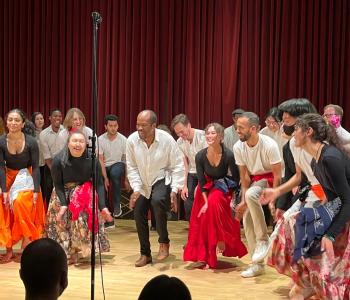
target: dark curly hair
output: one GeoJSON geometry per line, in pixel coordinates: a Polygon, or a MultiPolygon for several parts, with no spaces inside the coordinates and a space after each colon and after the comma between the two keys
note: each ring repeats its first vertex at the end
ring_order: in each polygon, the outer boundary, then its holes
{"type": "Polygon", "coordinates": [[[344,148],[336,132],[334,127],[328,124],[321,115],[314,113],[309,113],[298,116],[295,126],[302,129],[303,133],[309,128],[313,128],[313,133],[311,137],[312,141],[327,142],[340,150],[346,155],[350,156],[350,152],[344,148]]]}

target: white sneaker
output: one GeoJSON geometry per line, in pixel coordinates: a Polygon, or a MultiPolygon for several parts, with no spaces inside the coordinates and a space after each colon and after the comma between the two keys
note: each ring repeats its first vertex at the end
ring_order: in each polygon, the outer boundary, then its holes
{"type": "Polygon", "coordinates": [[[240,275],[244,278],[248,278],[255,277],[261,275],[265,273],[265,269],[263,264],[254,264],[251,266],[246,270],[240,273],[240,275]]]}
{"type": "Polygon", "coordinates": [[[258,263],[263,261],[267,255],[269,251],[271,243],[270,245],[269,241],[258,241],[253,255],[252,256],[252,262],[254,263],[258,263]]]}

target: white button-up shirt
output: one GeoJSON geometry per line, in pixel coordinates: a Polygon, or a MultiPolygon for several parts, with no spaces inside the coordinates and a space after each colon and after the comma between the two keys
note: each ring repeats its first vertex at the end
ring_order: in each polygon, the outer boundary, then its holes
{"type": "Polygon", "coordinates": [[[169,134],[161,130],[155,129],[155,137],[154,141],[149,148],[145,142],[140,138],[137,131],[131,134],[127,140],[126,151],[127,175],[131,186],[134,192],[139,192],[148,199],[150,198],[152,187],[156,182],[167,177],[168,174],[171,178],[171,188],[173,192],[177,193],[179,189],[183,187],[184,183],[184,170],[183,155],[176,142],[169,134]]]}
{"type": "Polygon", "coordinates": [[[57,133],[53,130],[51,124],[50,126],[41,131],[39,137],[39,141],[40,151],[42,152],[44,160],[45,159],[52,159],[62,148],[61,142],[58,137],[60,133],[65,128],[61,125],[57,133]]]}
{"type": "Polygon", "coordinates": [[[177,143],[179,146],[184,155],[188,158],[189,166],[188,173],[196,174],[196,170],[195,157],[198,152],[203,149],[207,147],[206,139],[205,138],[205,134],[203,130],[195,129],[194,130],[194,135],[193,139],[191,143],[189,141],[182,138],[178,138],[177,143]]]}

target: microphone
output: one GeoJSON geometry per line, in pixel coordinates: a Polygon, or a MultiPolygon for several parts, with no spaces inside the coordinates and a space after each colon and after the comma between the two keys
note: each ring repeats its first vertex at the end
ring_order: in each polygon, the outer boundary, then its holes
{"type": "Polygon", "coordinates": [[[102,22],[102,18],[100,14],[97,12],[92,12],[92,16],[93,22],[99,23],[98,24],[102,22]]]}

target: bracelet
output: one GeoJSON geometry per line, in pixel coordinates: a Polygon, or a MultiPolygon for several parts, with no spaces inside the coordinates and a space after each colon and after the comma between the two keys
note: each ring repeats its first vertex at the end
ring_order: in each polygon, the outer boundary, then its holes
{"type": "Polygon", "coordinates": [[[335,237],[329,234],[325,234],[324,237],[325,237],[331,241],[333,244],[335,241],[335,237]]]}

